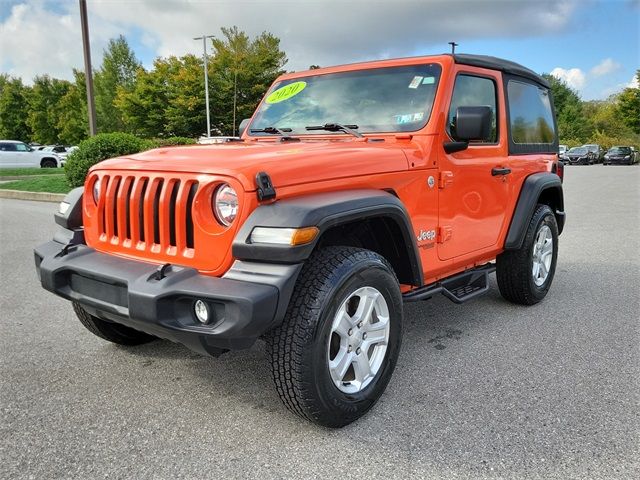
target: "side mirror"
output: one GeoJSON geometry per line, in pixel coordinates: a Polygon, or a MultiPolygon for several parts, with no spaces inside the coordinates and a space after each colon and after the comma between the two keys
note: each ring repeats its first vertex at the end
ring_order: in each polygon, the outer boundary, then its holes
{"type": "Polygon", "coordinates": [[[489,106],[466,106],[457,108],[454,121],[455,131],[451,133],[455,138],[455,142],[445,142],[444,146],[446,153],[452,153],[466,149],[470,140],[479,140],[483,141],[490,140],[491,136],[492,119],[493,113],[489,106]]]}
{"type": "Polygon", "coordinates": [[[243,119],[240,123],[238,129],[238,136],[241,137],[244,133],[250,121],[250,119],[243,119]]]}
{"type": "Polygon", "coordinates": [[[490,139],[491,135],[492,111],[490,107],[486,106],[474,106],[472,107],[458,107],[456,112],[455,135],[457,140],[466,141],[478,140],[485,141],[490,139]]]}

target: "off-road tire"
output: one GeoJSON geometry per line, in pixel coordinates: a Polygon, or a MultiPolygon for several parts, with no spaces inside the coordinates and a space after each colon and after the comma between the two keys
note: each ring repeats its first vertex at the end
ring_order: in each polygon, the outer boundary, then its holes
{"type": "Polygon", "coordinates": [[[51,159],[44,159],[41,164],[41,168],[57,168],[57,164],[55,160],[51,159]]]}
{"type": "Polygon", "coordinates": [[[555,216],[550,207],[539,203],[530,221],[522,247],[517,250],[506,251],[497,257],[496,266],[496,273],[497,281],[501,295],[507,300],[516,304],[533,305],[541,301],[546,295],[551,285],[555,272],[558,250],[558,228],[555,216]],[[539,286],[535,284],[532,274],[533,260],[533,248],[537,233],[543,225],[547,225],[551,231],[553,242],[553,251],[551,265],[545,282],[539,286]]]}
{"type": "Polygon", "coordinates": [[[400,349],[402,334],[402,299],[397,279],[390,264],[381,256],[371,251],[352,247],[328,247],[312,254],[303,267],[293,292],[283,323],[266,335],[267,351],[271,361],[272,374],[278,394],[287,408],[299,416],[326,427],[338,428],[351,423],[366,413],[376,402],[385,389],[395,367],[400,349]],[[333,319],[338,308],[351,293],[363,286],[375,287],[382,294],[388,306],[390,322],[389,339],[384,359],[376,375],[370,383],[357,393],[347,394],[341,391],[331,379],[328,366],[327,351],[333,319]]]}
{"type": "Polygon", "coordinates": [[[155,337],[120,324],[110,322],[103,320],[91,315],[85,311],[79,303],[73,301],[73,308],[78,318],[85,328],[95,335],[105,340],[121,345],[133,346],[147,343],[156,339],[155,337]]]}

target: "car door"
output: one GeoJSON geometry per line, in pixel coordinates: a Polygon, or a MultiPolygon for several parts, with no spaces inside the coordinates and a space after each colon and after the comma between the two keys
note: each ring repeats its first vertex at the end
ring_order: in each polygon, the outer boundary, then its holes
{"type": "Polygon", "coordinates": [[[445,152],[440,160],[438,254],[441,260],[451,259],[496,245],[505,219],[506,204],[508,199],[508,176],[510,172],[506,163],[507,155],[507,145],[503,122],[504,109],[501,78],[500,73],[482,69],[481,72],[458,70],[450,101],[444,141],[455,140],[455,115],[458,107],[489,106],[493,113],[492,137],[487,141],[470,143],[467,149],[449,154],[445,152]]]}
{"type": "Polygon", "coordinates": [[[12,168],[18,165],[18,157],[16,149],[16,143],[12,142],[0,142],[0,165],[5,168],[12,168]]]}
{"type": "Polygon", "coordinates": [[[15,153],[16,157],[16,164],[13,166],[20,167],[40,167],[40,160],[41,156],[39,152],[37,152],[32,149],[27,145],[23,143],[16,143],[15,145],[16,149],[15,153]]]}

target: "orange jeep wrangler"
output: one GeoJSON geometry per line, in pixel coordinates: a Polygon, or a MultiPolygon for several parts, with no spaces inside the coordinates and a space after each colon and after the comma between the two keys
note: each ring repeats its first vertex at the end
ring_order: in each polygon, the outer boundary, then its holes
{"type": "Polygon", "coordinates": [[[181,343],[197,352],[216,355],[230,349],[247,349],[259,338],[265,339],[277,392],[290,410],[323,426],[340,427],[356,420],[374,405],[386,387],[398,359],[403,329],[403,302],[426,300],[439,292],[459,304],[487,292],[489,274],[495,271],[501,295],[512,302],[530,306],[544,299],[554,276],[560,235],[565,218],[554,108],[547,81],[521,65],[492,57],[456,54],[377,61],[285,74],[276,80],[250,120],[242,121],[240,138],[223,144],[162,148],[99,163],[89,171],[84,188],[71,191],[54,218],[62,228],[51,241],[35,249],[36,265],[43,288],[69,300],[83,325],[97,336],[122,345],[137,345],[160,337],[181,343]]]}

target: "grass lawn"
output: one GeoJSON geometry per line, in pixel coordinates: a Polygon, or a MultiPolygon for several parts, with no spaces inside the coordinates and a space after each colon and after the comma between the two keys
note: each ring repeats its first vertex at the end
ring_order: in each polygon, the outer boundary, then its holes
{"type": "Polygon", "coordinates": [[[53,177],[41,177],[27,178],[23,180],[18,180],[0,184],[0,189],[19,190],[23,191],[57,193],[68,193],[71,189],[66,181],[66,177],[62,176],[55,176],[53,177]]]}
{"type": "Polygon", "coordinates": [[[57,174],[60,175],[64,174],[64,168],[0,168],[0,177],[5,176],[20,176],[43,175],[53,175],[57,174]]]}

